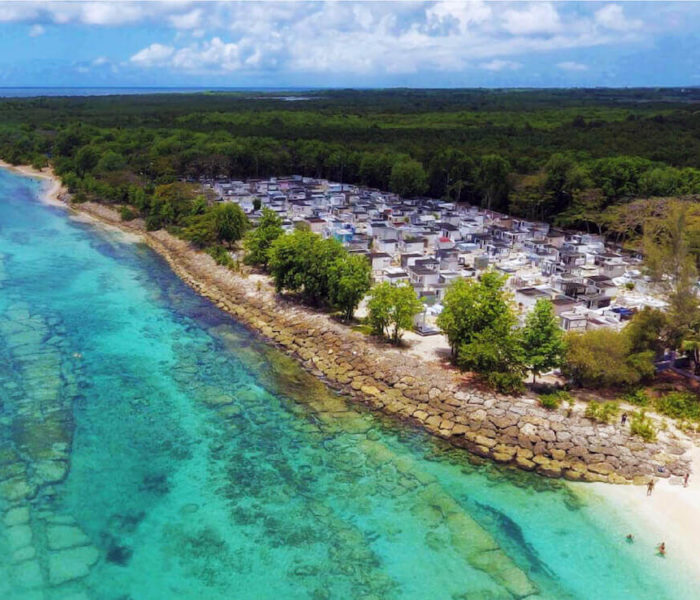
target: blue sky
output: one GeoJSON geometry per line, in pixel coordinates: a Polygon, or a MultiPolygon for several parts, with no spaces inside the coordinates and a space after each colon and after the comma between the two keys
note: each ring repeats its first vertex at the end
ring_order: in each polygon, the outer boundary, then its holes
{"type": "Polygon", "coordinates": [[[700,2],[485,2],[467,2],[57,2],[0,2],[0,86],[262,86],[266,87],[305,86],[523,87],[538,86],[700,86],[700,2]]]}

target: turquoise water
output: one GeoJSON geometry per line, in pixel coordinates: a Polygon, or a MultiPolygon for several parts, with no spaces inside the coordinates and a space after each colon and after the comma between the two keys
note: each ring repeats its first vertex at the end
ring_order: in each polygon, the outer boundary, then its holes
{"type": "Polygon", "coordinates": [[[41,184],[0,171],[0,589],[1,600],[323,599],[508,599],[528,596],[545,599],[636,599],[697,598],[698,583],[653,554],[653,541],[640,530],[633,545],[623,539],[636,522],[581,489],[522,473],[471,463],[465,453],[345,402],[181,283],[149,248],[74,220],[37,200],[41,184]]]}

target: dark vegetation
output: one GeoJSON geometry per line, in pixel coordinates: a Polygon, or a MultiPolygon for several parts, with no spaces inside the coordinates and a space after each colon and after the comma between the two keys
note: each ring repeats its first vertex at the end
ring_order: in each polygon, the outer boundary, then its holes
{"type": "Polygon", "coordinates": [[[170,95],[16,99],[0,100],[0,156],[9,162],[43,165],[48,159],[79,197],[131,204],[140,199],[142,216],[153,216],[152,226],[171,225],[184,215],[179,211],[163,216],[163,207],[152,203],[156,187],[183,178],[225,175],[240,178],[296,173],[390,189],[406,195],[426,194],[469,202],[532,218],[547,218],[568,226],[605,227],[608,210],[637,197],[700,194],[700,90],[394,90],[370,91],[348,90],[305,92],[303,101],[287,102],[271,95],[244,93],[178,94],[170,95]]]}
{"type": "Polygon", "coordinates": [[[486,271],[478,281],[474,279],[457,279],[450,286],[443,300],[444,308],[436,322],[446,335],[451,347],[453,360],[460,368],[477,373],[491,386],[503,392],[519,392],[524,388],[523,379],[528,372],[533,375],[533,382],[539,374],[562,366],[566,349],[563,333],[558,326],[552,303],[548,300],[539,300],[527,317],[523,327],[518,327],[518,320],[510,293],[504,289],[506,278],[493,271],[486,271]]]}

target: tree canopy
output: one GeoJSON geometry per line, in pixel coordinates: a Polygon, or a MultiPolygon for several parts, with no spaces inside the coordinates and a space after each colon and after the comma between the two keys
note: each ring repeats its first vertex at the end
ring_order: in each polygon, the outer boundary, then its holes
{"type": "Polygon", "coordinates": [[[387,282],[381,282],[372,290],[368,304],[369,321],[375,334],[387,337],[392,343],[397,344],[401,341],[403,331],[412,328],[414,317],[422,311],[423,305],[418,299],[413,288],[409,284],[392,285],[387,282]]]}
{"type": "Polygon", "coordinates": [[[246,251],[245,260],[248,264],[258,265],[266,268],[269,258],[269,250],[273,242],[284,233],[282,226],[282,220],[275,212],[268,208],[264,207],[260,218],[256,227],[248,232],[244,241],[244,246],[246,251]]]}
{"type": "MultiPolygon", "coordinates": [[[[175,94],[78,98],[0,99],[0,157],[12,163],[44,165],[48,160],[78,198],[122,204],[138,189],[151,199],[156,186],[199,177],[263,177],[295,173],[393,190],[407,196],[429,193],[432,197],[463,201],[529,218],[555,220],[568,225],[606,228],[616,214],[614,210],[636,198],[700,194],[700,117],[697,110],[698,92],[692,88],[685,90],[536,90],[515,92],[482,90],[333,90],[304,92],[304,102],[283,102],[274,94],[175,94]]],[[[155,227],[173,225],[148,201],[138,212],[155,227]]]]}
{"type": "Polygon", "coordinates": [[[507,322],[508,326],[514,326],[515,318],[512,312],[507,292],[503,288],[506,279],[493,271],[488,271],[481,276],[480,281],[460,278],[455,280],[448,289],[443,300],[443,309],[437,319],[437,324],[447,336],[454,357],[461,344],[468,344],[476,334],[492,326],[499,320],[507,322]]]}
{"type": "Polygon", "coordinates": [[[330,297],[330,268],[334,261],[346,252],[340,243],[333,239],[325,239],[307,230],[296,230],[289,234],[280,236],[272,243],[269,253],[268,268],[273,277],[277,291],[287,290],[300,293],[304,300],[315,305],[327,303],[330,297]]]}
{"type": "Polygon", "coordinates": [[[461,368],[481,374],[491,385],[504,392],[517,392],[523,387],[523,378],[528,369],[534,376],[561,365],[564,353],[564,343],[562,333],[557,324],[551,302],[544,300],[538,301],[534,309],[528,316],[524,327],[519,327],[510,295],[504,288],[506,278],[493,271],[487,271],[477,280],[456,279],[449,287],[443,300],[444,307],[436,322],[447,336],[453,353],[453,359],[461,368]]]}
{"type": "Polygon", "coordinates": [[[238,204],[230,203],[223,203],[215,206],[212,210],[214,231],[217,241],[222,242],[229,245],[240,240],[249,227],[249,223],[245,214],[238,204]]]}
{"type": "Polygon", "coordinates": [[[649,351],[634,353],[629,336],[625,333],[605,328],[581,332],[571,332],[566,335],[567,350],[562,369],[563,374],[576,385],[591,388],[629,388],[652,376],[654,372],[653,359],[653,352],[649,351]]]}
{"type": "Polygon", "coordinates": [[[536,376],[560,366],[565,353],[565,345],[562,331],[559,326],[554,312],[554,308],[551,301],[546,299],[539,299],[531,312],[527,315],[525,323],[521,333],[521,338],[525,364],[535,380],[536,376]]]}
{"type": "Polygon", "coordinates": [[[338,258],[331,264],[329,272],[329,299],[331,303],[342,311],[346,321],[352,319],[354,312],[371,287],[372,281],[371,264],[364,255],[350,254],[338,258]]]}

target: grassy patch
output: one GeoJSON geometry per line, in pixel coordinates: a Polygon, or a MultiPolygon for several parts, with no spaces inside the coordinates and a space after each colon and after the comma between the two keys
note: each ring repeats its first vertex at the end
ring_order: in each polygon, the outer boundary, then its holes
{"type": "Polygon", "coordinates": [[[616,418],[620,411],[619,404],[613,401],[610,401],[602,403],[595,401],[591,401],[587,406],[585,412],[585,417],[602,423],[611,423],[616,418]]]}
{"type": "Polygon", "coordinates": [[[632,434],[642,437],[645,441],[650,442],[656,439],[657,432],[651,419],[643,411],[632,415],[630,421],[630,429],[632,434]]]}
{"type": "Polygon", "coordinates": [[[681,419],[695,421],[700,421],[700,402],[695,394],[687,392],[672,392],[658,398],[654,399],[653,404],[654,409],[661,414],[676,419],[681,419]]]}
{"type": "Polygon", "coordinates": [[[623,396],[622,400],[630,404],[637,406],[645,407],[650,405],[651,399],[647,393],[642,389],[638,389],[623,396]]]}
{"type": "Polygon", "coordinates": [[[553,410],[559,408],[564,402],[571,403],[572,399],[569,393],[564,390],[540,394],[539,398],[539,402],[541,406],[549,410],[553,410]]]}
{"type": "Polygon", "coordinates": [[[352,331],[356,331],[365,335],[371,335],[372,333],[372,328],[370,325],[366,324],[356,324],[351,327],[352,331]]]}
{"type": "Polygon", "coordinates": [[[688,421],[700,423],[700,400],[697,395],[691,392],[674,391],[658,397],[653,397],[641,389],[621,397],[623,401],[636,406],[648,408],[661,415],[682,421],[688,421]]]}

